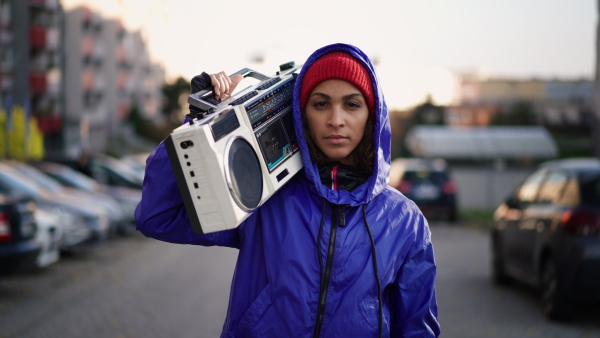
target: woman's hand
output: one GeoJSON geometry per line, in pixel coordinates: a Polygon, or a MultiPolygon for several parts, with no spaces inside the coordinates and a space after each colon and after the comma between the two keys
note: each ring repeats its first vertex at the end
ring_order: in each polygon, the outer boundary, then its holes
{"type": "Polygon", "coordinates": [[[243,78],[242,74],[236,74],[230,78],[225,72],[221,71],[221,72],[214,74],[210,74],[211,82],[214,89],[214,95],[215,99],[220,99],[224,100],[230,97],[236,87],[243,78]]]}

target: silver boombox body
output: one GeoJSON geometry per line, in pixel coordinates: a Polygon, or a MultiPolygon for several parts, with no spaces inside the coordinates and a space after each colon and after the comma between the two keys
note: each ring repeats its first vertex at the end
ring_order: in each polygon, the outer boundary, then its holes
{"type": "Polygon", "coordinates": [[[273,78],[245,68],[235,73],[254,78],[261,82],[242,90],[222,102],[217,102],[211,90],[192,93],[187,102],[209,112],[204,118],[193,120],[175,129],[164,141],[193,230],[198,233],[208,233],[235,228],[299,171],[303,165],[294,130],[292,100],[296,72],[300,67],[291,62],[280,66],[280,70],[273,78]]]}

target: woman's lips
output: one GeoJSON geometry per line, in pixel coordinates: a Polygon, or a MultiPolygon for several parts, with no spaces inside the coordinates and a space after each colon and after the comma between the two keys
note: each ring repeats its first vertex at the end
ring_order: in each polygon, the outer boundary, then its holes
{"type": "Polygon", "coordinates": [[[330,135],[332,136],[328,136],[325,138],[329,143],[336,144],[340,144],[347,140],[347,137],[342,136],[338,135],[330,135]]]}

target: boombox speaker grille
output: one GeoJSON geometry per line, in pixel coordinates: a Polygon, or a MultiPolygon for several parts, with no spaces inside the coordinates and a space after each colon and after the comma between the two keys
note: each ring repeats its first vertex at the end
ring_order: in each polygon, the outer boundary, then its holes
{"type": "Polygon", "coordinates": [[[231,144],[227,153],[228,165],[225,169],[228,173],[230,189],[231,194],[238,205],[244,210],[249,211],[259,206],[262,196],[263,178],[258,157],[250,144],[242,138],[235,138],[231,144]]]}

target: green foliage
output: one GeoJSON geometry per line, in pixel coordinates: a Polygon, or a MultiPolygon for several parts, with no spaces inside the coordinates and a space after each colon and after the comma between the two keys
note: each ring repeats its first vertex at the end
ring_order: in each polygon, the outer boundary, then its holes
{"type": "Polygon", "coordinates": [[[169,84],[165,84],[162,89],[163,95],[164,95],[165,103],[163,106],[163,114],[170,116],[174,111],[178,111],[182,109],[182,108],[179,102],[179,97],[185,93],[189,94],[190,90],[190,81],[182,77],[178,77],[173,83],[169,84]]]}
{"type": "Polygon", "coordinates": [[[133,126],[135,133],[147,139],[158,143],[168,136],[171,130],[172,130],[171,126],[159,126],[155,124],[152,120],[145,119],[142,114],[137,104],[131,106],[127,119],[127,122],[133,126]]]}
{"type": "Polygon", "coordinates": [[[436,105],[432,103],[429,97],[426,102],[416,107],[415,112],[415,123],[419,125],[444,125],[444,107],[436,105]]]}
{"type": "Polygon", "coordinates": [[[493,225],[493,218],[494,210],[488,209],[461,209],[460,212],[460,218],[464,225],[468,227],[484,230],[489,230],[493,225]]]}
{"type": "Polygon", "coordinates": [[[514,103],[503,109],[496,115],[494,117],[491,122],[492,125],[536,125],[537,123],[535,111],[533,106],[531,102],[525,101],[518,101],[514,103]]]}

